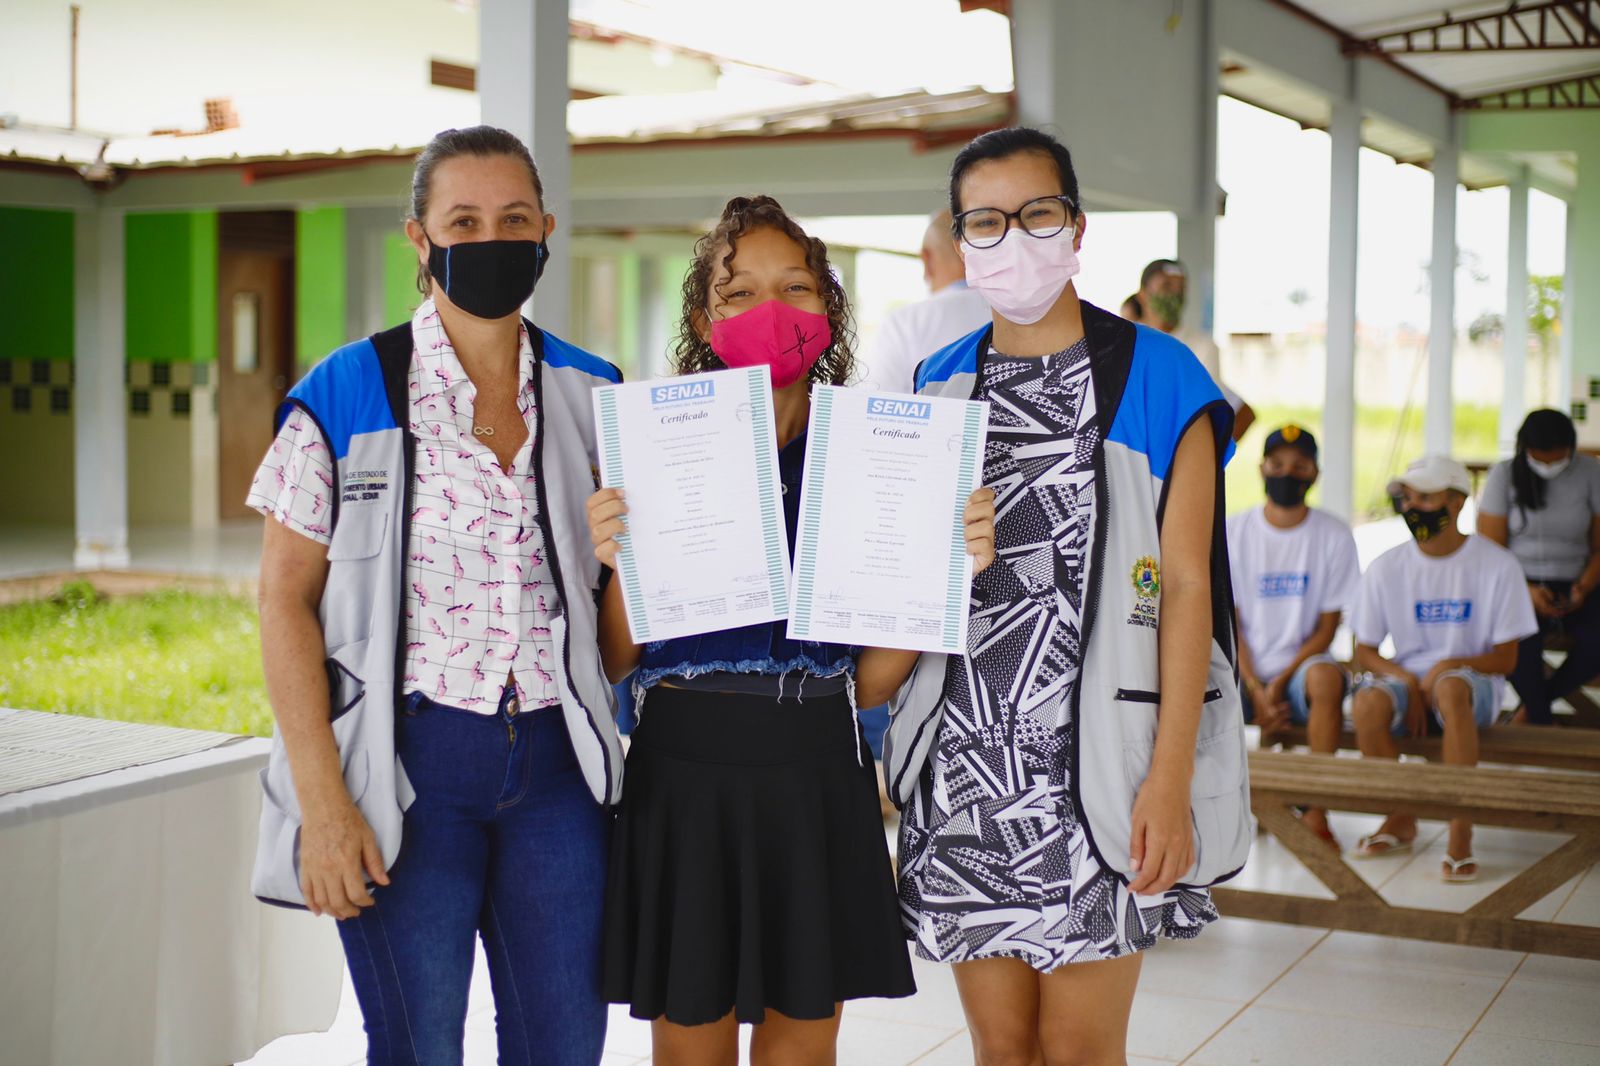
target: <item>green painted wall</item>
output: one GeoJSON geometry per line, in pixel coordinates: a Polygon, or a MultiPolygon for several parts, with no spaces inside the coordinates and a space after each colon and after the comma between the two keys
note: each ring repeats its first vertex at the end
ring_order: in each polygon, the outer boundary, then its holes
{"type": "Polygon", "coordinates": [[[296,271],[295,286],[296,348],[298,362],[303,366],[314,363],[345,343],[346,279],[346,229],[344,207],[335,206],[298,210],[296,218],[296,271]]]}
{"type": "Polygon", "coordinates": [[[130,214],[125,218],[125,327],[126,357],[129,361],[214,362],[217,354],[217,283],[218,225],[215,211],[174,213],[130,214]]]}
{"type": "Polygon", "coordinates": [[[0,331],[0,359],[35,359],[72,360],[74,353],[74,214],[69,212],[0,207],[0,234],[4,234],[4,255],[0,255],[0,290],[12,308],[26,308],[27,314],[12,315],[5,329],[0,331]]]}
{"type": "Polygon", "coordinates": [[[409,321],[422,298],[416,283],[418,261],[415,249],[403,234],[391,233],[384,236],[383,257],[384,321],[387,326],[409,321]]]}

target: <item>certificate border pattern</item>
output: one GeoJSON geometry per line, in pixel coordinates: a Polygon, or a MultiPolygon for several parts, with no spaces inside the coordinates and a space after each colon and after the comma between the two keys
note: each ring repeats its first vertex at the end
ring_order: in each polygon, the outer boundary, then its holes
{"type": "MultiPolygon", "coordinates": [[[[597,391],[604,482],[609,487],[623,488],[623,467],[620,440],[620,420],[617,408],[617,397],[613,388],[603,387],[597,391]]],[[[623,584],[631,634],[636,644],[650,640],[650,626],[630,540],[625,531],[616,538],[619,548],[617,555],[617,575],[623,584]]],[[[625,515],[623,521],[626,527],[627,519],[625,515]]]]}
{"type": "Polygon", "coordinates": [[[804,488],[799,526],[795,573],[796,601],[789,627],[791,638],[805,640],[810,639],[811,607],[814,600],[815,569],[820,533],[820,508],[828,449],[831,436],[831,418],[834,393],[832,386],[818,386],[813,391],[813,413],[811,434],[808,439],[804,488]]]}
{"type": "Polygon", "coordinates": [[[963,594],[970,582],[970,558],[965,549],[965,528],[964,518],[966,502],[976,488],[981,443],[985,438],[987,404],[970,403],[965,413],[960,474],[953,518],[950,565],[947,577],[946,614],[943,633],[943,652],[956,655],[963,650],[965,641],[963,626],[968,614],[967,596],[963,594]]]}
{"type": "Polygon", "coordinates": [[[770,372],[765,365],[747,369],[747,378],[751,403],[751,423],[756,456],[758,489],[768,501],[762,512],[764,548],[769,578],[769,594],[773,612],[781,620],[789,615],[787,551],[787,530],[782,512],[781,491],[776,464],[775,420],[769,388],[770,372]]]}

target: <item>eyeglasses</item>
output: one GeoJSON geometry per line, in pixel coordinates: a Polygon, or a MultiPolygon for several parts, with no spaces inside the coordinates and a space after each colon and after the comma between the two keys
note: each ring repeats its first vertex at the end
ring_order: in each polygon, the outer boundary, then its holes
{"type": "Polygon", "coordinates": [[[1024,203],[1017,212],[1006,212],[996,208],[978,208],[963,212],[954,217],[952,228],[954,235],[972,247],[982,249],[998,245],[1008,234],[1010,220],[1016,219],[1023,231],[1032,237],[1043,239],[1056,236],[1072,222],[1077,213],[1077,205],[1065,194],[1037,198],[1024,203]]]}

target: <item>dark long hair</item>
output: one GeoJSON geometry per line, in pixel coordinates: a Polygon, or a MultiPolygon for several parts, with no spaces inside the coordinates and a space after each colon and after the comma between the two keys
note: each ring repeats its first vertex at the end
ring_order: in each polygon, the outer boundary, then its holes
{"type": "Polygon", "coordinates": [[[785,234],[804,250],[807,266],[816,279],[833,340],[810,371],[809,381],[835,385],[846,385],[853,374],[855,336],[848,299],[839,280],[830,269],[825,242],[807,235],[772,196],[736,197],[728,201],[717,224],[696,243],[694,259],[684,279],[682,291],[682,313],[670,363],[675,374],[687,374],[726,368],[696,327],[709,311],[714,293],[711,283],[717,263],[730,270],[739,237],[756,229],[773,228],[785,234]]]}
{"type": "Polygon", "coordinates": [[[1574,424],[1567,415],[1557,410],[1545,408],[1533,411],[1526,417],[1517,434],[1516,451],[1511,464],[1511,478],[1517,504],[1524,512],[1541,510],[1546,504],[1546,482],[1533,471],[1528,462],[1528,451],[1533,450],[1545,451],[1561,448],[1576,452],[1576,432],[1574,424]]]}

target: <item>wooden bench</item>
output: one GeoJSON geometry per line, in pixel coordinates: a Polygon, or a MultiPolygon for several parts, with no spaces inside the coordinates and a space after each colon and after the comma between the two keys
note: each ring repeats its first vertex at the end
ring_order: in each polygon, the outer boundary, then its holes
{"type": "MultiPolygon", "coordinates": [[[[1479,757],[1482,762],[1536,766],[1600,772],[1600,730],[1514,725],[1491,726],[1479,731],[1479,757]]],[[[1421,738],[1394,738],[1403,754],[1424,756],[1437,762],[1441,756],[1442,736],[1430,736],[1421,738]]],[[[1307,742],[1305,726],[1290,726],[1270,733],[1262,732],[1260,742],[1263,749],[1279,743],[1288,746],[1305,746],[1307,742]]],[[[1349,750],[1357,750],[1354,732],[1347,729],[1341,733],[1339,747],[1349,750]]]]}
{"type": "MultiPolygon", "coordinates": [[[[1536,772],[1341,758],[1327,755],[1256,751],[1249,754],[1253,811],[1262,826],[1279,839],[1337,898],[1331,899],[1217,886],[1212,895],[1224,915],[1544,954],[1600,959],[1600,928],[1517,918],[1518,914],[1600,860],[1600,776],[1552,771],[1536,772]],[[1434,820],[1465,816],[1481,824],[1571,834],[1571,839],[1462,913],[1392,906],[1293,813],[1295,805],[1384,814],[1401,813],[1434,820]]],[[[1441,883],[1441,894],[1455,890],[1441,883]]]]}

